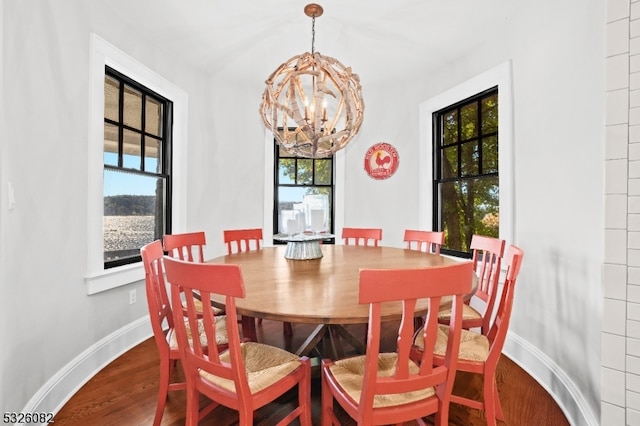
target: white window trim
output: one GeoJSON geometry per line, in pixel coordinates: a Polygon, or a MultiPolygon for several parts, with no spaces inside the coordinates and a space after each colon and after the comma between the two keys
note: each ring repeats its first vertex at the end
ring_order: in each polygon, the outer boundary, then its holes
{"type": "MultiPolygon", "coordinates": [[[[274,135],[268,130],[265,131],[264,145],[265,149],[264,154],[265,159],[264,176],[264,198],[263,239],[264,245],[269,246],[273,246],[273,237],[274,233],[273,226],[274,178],[274,135]]],[[[344,149],[335,153],[334,172],[334,228],[336,231],[342,229],[344,224],[345,171],[345,154],[344,149]]],[[[336,244],[343,240],[336,238],[336,244]]]]}
{"type": "Polygon", "coordinates": [[[186,209],[186,173],[187,115],[188,96],[186,92],[129,56],[97,35],[92,33],[90,40],[89,113],[88,155],[87,236],[87,273],[85,279],[88,294],[94,294],[144,279],[144,270],[141,262],[104,270],[103,245],[103,154],[104,122],[104,84],[105,66],[109,66],[163,96],[173,102],[172,177],[172,230],[185,229],[186,209]]]}
{"type": "Polygon", "coordinates": [[[493,87],[498,86],[499,140],[499,207],[500,215],[499,236],[510,244],[513,240],[514,234],[514,193],[513,148],[514,142],[513,117],[512,74],[511,62],[507,61],[420,104],[419,108],[420,120],[420,144],[419,149],[420,163],[419,204],[420,219],[419,223],[420,229],[431,229],[433,225],[433,211],[432,207],[433,193],[433,153],[433,124],[432,117],[433,113],[493,87]]]}

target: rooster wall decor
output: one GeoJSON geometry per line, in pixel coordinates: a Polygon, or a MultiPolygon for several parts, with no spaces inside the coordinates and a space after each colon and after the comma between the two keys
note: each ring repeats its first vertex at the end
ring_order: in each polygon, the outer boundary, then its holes
{"type": "Polygon", "coordinates": [[[364,166],[365,170],[370,177],[380,180],[389,178],[390,176],[394,174],[398,167],[399,157],[395,148],[387,143],[381,142],[372,146],[367,150],[364,161],[364,166]]]}

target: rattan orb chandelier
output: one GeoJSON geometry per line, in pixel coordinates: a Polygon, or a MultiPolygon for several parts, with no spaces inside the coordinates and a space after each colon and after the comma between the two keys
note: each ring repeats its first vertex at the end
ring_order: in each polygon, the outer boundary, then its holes
{"type": "Polygon", "coordinates": [[[315,51],[315,19],[323,14],[323,8],[317,4],[308,4],[304,9],[305,14],[312,18],[312,38],[311,51],[293,57],[278,67],[266,81],[266,88],[263,93],[260,114],[265,126],[272,131],[278,144],[292,155],[308,158],[327,158],[346,146],[358,132],[362,124],[364,107],[359,76],[335,58],[322,55],[315,51]]]}

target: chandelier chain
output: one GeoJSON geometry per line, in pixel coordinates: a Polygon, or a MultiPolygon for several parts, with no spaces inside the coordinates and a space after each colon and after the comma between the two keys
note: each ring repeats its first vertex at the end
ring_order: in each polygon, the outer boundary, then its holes
{"type": "Polygon", "coordinates": [[[312,18],[312,39],[311,52],[312,56],[315,52],[315,14],[312,18]]]}

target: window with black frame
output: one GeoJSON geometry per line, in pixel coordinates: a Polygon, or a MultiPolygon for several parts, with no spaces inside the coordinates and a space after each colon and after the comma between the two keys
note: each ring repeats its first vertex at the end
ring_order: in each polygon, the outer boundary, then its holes
{"type": "Polygon", "coordinates": [[[104,180],[103,191],[104,201],[103,234],[104,264],[105,269],[141,261],[139,250],[142,246],[171,232],[171,154],[172,102],[111,68],[106,67],[104,86],[104,180]]]}
{"type": "Polygon", "coordinates": [[[473,234],[479,234],[494,237],[499,237],[499,187],[498,164],[498,89],[495,87],[443,109],[433,114],[434,128],[433,230],[443,231],[445,236],[442,252],[463,257],[470,257],[469,245],[473,234]]]}
{"type": "MultiPolygon", "coordinates": [[[[311,226],[310,207],[325,210],[323,232],[334,234],[334,157],[322,158],[315,159],[298,157],[289,153],[277,144],[274,138],[275,153],[274,158],[275,162],[274,191],[274,211],[273,218],[274,232],[281,233],[287,233],[287,222],[297,214],[304,223],[298,226],[298,232],[312,232],[311,226]]],[[[323,243],[333,243],[335,238],[328,238],[323,243]]],[[[274,241],[275,244],[281,244],[281,241],[274,241]]]]}

